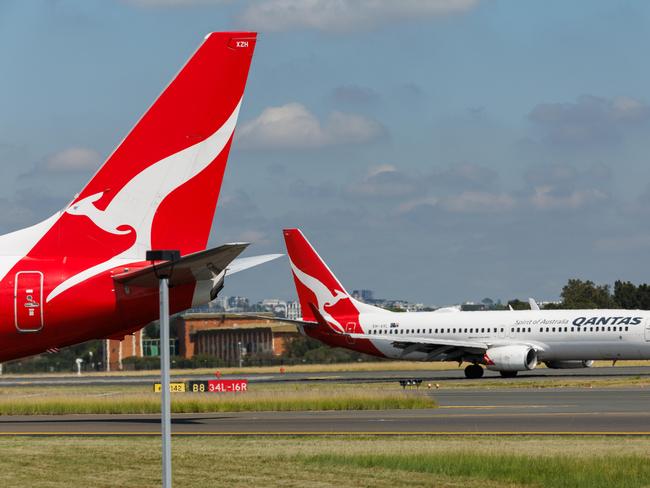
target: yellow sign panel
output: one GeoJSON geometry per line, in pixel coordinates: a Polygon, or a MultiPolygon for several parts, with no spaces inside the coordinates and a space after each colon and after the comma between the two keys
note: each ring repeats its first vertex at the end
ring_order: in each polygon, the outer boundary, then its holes
{"type": "MultiPolygon", "coordinates": [[[[175,382],[177,383],[172,382],[171,384],[170,382],[170,391],[171,393],[180,392],[186,392],[186,384],[181,382],[175,382]]],[[[154,392],[158,393],[162,392],[162,387],[161,383],[155,383],[154,386],[154,392]]]]}

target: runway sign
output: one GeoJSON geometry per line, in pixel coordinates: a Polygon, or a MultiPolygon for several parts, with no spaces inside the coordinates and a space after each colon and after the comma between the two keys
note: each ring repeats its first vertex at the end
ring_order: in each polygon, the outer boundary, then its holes
{"type": "MultiPolygon", "coordinates": [[[[173,393],[182,392],[186,392],[186,387],[185,383],[179,382],[172,382],[174,383],[170,383],[170,392],[173,393]]],[[[154,386],[154,392],[158,393],[162,392],[162,387],[161,383],[155,383],[154,386]]]]}
{"type": "Polygon", "coordinates": [[[208,380],[206,381],[188,381],[188,391],[193,392],[213,392],[217,393],[226,392],[247,392],[247,380],[208,380]]]}

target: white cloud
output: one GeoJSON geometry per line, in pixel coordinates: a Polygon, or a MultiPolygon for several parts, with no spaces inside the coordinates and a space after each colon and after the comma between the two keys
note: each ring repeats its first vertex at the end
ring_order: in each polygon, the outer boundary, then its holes
{"type": "Polygon", "coordinates": [[[418,19],[467,12],[478,5],[479,0],[315,0],[264,0],[252,4],[243,11],[240,17],[242,23],[257,29],[273,31],[284,31],[294,29],[313,29],[332,32],[343,32],[358,29],[366,29],[402,20],[418,19]]]}
{"type": "Polygon", "coordinates": [[[296,102],[277,107],[270,107],[266,109],[256,118],[243,124],[238,132],[238,140],[242,147],[256,149],[302,149],[323,147],[331,145],[364,143],[374,140],[385,132],[384,128],[378,122],[360,115],[340,112],[332,112],[323,123],[303,105],[296,102]]]}
{"type": "Polygon", "coordinates": [[[411,197],[424,194],[427,186],[423,178],[416,174],[412,175],[400,170],[389,164],[383,164],[370,168],[367,174],[360,182],[356,182],[348,186],[345,190],[346,195],[352,197],[375,198],[381,199],[411,197]]]}
{"type": "Polygon", "coordinates": [[[95,151],[84,147],[71,147],[52,155],[46,160],[44,166],[46,170],[58,172],[75,171],[80,171],[97,168],[101,161],[99,154],[95,151]]]}
{"type": "Polygon", "coordinates": [[[591,205],[602,203],[609,200],[609,195],[600,189],[591,188],[580,190],[575,190],[568,194],[560,195],[555,193],[554,187],[548,185],[535,187],[535,192],[530,200],[534,207],[543,210],[566,209],[576,209],[591,205]]]}
{"type": "Polygon", "coordinates": [[[516,198],[506,193],[497,193],[477,191],[465,191],[455,195],[440,197],[432,196],[420,199],[408,201],[400,205],[397,210],[398,215],[412,212],[420,208],[424,208],[429,207],[433,209],[440,209],[450,213],[477,214],[485,214],[503,212],[514,210],[517,204],[516,198]]]}

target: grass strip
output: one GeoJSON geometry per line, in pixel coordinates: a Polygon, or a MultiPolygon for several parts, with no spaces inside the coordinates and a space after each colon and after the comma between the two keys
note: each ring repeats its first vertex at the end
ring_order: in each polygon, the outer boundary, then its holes
{"type": "MultiPolygon", "coordinates": [[[[197,413],[265,411],[381,410],[386,409],[412,409],[435,408],[437,403],[428,396],[411,392],[395,392],[367,391],[335,393],[314,391],[306,393],[295,392],[280,392],[237,394],[178,394],[172,398],[172,413],[197,413]]],[[[65,397],[9,398],[0,400],[0,415],[55,415],[78,414],[152,414],[160,412],[160,397],[155,394],[133,394],[133,395],[98,397],[65,397]]]]}
{"type": "Polygon", "coordinates": [[[576,488],[644,487],[650,485],[650,465],[646,458],[638,455],[620,456],[605,456],[574,458],[558,456],[539,456],[508,454],[483,454],[471,452],[455,452],[449,453],[415,454],[410,455],[394,454],[354,454],[350,455],[332,454],[322,454],[304,457],[304,462],[310,465],[327,468],[347,466],[371,470],[376,469],[398,470],[414,473],[439,475],[445,477],[460,477],[477,480],[505,482],[537,487],[576,488]]]}

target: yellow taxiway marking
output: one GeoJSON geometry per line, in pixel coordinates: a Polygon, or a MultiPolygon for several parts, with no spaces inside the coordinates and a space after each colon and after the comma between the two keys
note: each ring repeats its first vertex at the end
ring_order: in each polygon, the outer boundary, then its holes
{"type": "MultiPolygon", "coordinates": [[[[410,432],[394,431],[377,432],[371,431],[300,431],[296,432],[284,431],[270,431],[268,432],[173,432],[172,436],[183,437],[206,436],[236,437],[249,436],[650,436],[650,431],[547,431],[483,431],[479,432],[471,431],[414,431],[410,432]]],[[[0,437],[27,436],[126,436],[130,437],[139,436],[161,436],[159,432],[106,431],[104,431],[96,432],[0,432],[0,437]]]]}
{"type": "Polygon", "coordinates": [[[538,405],[520,404],[518,405],[456,405],[438,406],[437,409],[497,409],[502,408],[506,409],[511,408],[548,408],[552,407],[557,408],[563,408],[572,407],[576,405],[538,405]]]}

